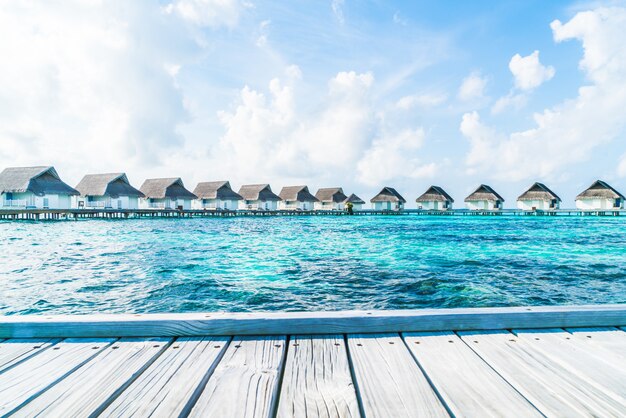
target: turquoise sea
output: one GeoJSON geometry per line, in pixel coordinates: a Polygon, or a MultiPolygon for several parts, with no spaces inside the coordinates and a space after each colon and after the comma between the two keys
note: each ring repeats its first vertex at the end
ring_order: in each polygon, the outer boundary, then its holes
{"type": "Polygon", "coordinates": [[[163,219],[106,221],[0,222],[0,314],[128,312],[139,313],[153,312],[384,309],[616,303],[626,303],[626,219],[619,217],[432,217],[408,215],[404,216],[279,217],[216,219],[163,219]]]}

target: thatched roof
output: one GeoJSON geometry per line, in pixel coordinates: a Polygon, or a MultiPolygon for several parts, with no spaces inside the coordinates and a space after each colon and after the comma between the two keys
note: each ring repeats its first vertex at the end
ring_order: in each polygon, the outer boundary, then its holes
{"type": "Polygon", "coordinates": [[[445,190],[438,186],[433,185],[424,193],[416,199],[416,202],[430,202],[428,201],[446,202],[444,201],[454,202],[454,200],[445,190]]]}
{"type": "Polygon", "coordinates": [[[476,201],[499,201],[504,202],[504,199],[489,186],[487,185],[481,184],[476,190],[465,199],[465,202],[476,201]]]}
{"type": "Polygon", "coordinates": [[[77,195],[80,193],[62,181],[53,166],[38,166],[36,167],[13,167],[7,168],[0,173],[0,193],[19,193],[30,192],[41,196],[47,194],[77,195]]]}
{"type": "Polygon", "coordinates": [[[158,179],[147,179],[143,184],[140,189],[146,198],[157,199],[169,198],[172,199],[194,199],[197,197],[185,188],[181,178],[162,178],[158,179]]]}
{"type": "Polygon", "coordinates": [[[347,198],[343,191],[341,187],[334,187],[332,188],[322,188],[317,190],[315,196],[320,202],[327,203],[340,203],[344,202],[347,198]]]}
{"type": "Polygon", "coordinates": [[[199,199],[208,199],[231,200],[243,200],[242,196],[232,190],[229,181],[216,181],[212,182],[199,182],[193,192],[199,199]]]}
{"type": "Polygon", "coordinates": [[[144,197],[143,193],[130,185],[129,181],[124,173],[111,173],[107,174],[86,174],[76,187],[81,196],[109,196],[115,198],[121,196],[144,197]]]}
{"type": "Polygon", "coordinates": [[[528,190],[518,197],[517,201],[533,201],[531,200],[549,201],[556,200],[560,202],[561,198],[552,191],[546,186],[543,183],[535,182],[528,190]]]}
{"type": "Polygon", "coordinates": [[[577,200],[584,198],[594,198],[615,199],[619,198],[626,199],[623,195],[607,183],[601,180],[597,180],[588,188],[577,196],[576,199],[577,200]]]}
{"type": "Polygon", "coordinates": [[[399,202],[406,203],[406,201],[394,188],[390,187],[384,187],[379,193],[370,200],[371,203],[378,202],[388,202],[386,201],[395,202],[399,202]]]}
{"type": "Polygon", "coordinates": [[[307,186],[290,186],[286,187],[283,187],[279,195],[281,199],[286,201],[309,202],[318,202],[318,199],[310,193],[307,186]]]}
{"type": "Polygon", "coordinates": [[[363,204],[365,204],[365,201],[353,193],[354,194],[352,194],[344,200],[344,203],[363,204]]]}
{"type": "Polygon", "coordinates": [[[238,193],[242,196],[244,200],[253,201],[259,200],[260,201],[278,201],[282,200],[280,197],[273,193],[269,184],[258,184],[254,185],[242,185],[238,193]]]}

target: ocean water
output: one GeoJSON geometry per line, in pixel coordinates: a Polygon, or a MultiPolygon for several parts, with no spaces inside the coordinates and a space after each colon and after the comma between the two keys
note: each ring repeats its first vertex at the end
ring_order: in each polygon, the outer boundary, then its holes
{"type": "Polygon", "coordinates": [[[408,216],[279,217],[216,219],[168,219],[26,223],[0,222],[0,314],[161,312],[383,309],[626,303],[626,218],[604,217],[434,217],[408,216]]]}

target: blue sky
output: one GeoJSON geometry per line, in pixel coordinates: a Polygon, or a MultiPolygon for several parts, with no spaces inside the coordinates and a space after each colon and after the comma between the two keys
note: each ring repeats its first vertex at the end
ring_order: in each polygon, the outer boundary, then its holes
{"type": "Polygon", "coordinates": [[[573,196],[599,177],[626,191],[626,51],[620,39],[626,39],[626,2],[506,1],[386,2],[349,0],[276,2],[225,0],[166,0],[158,2],[5,2],[0,5],[0,55],[5,63],[0,70],[0,166],[52,164],[70,184],[76,184],[85,173],[125,171],[137,186],[147,177],[181,176],[190,189],[199,181],[229,179],[235,188],[244,183],[270,183],[276,191],[285,185],[308,184],[311,189],[337,185],[368,199],[384,185],[394,186],[411,202],[432,183],[446,188],[462,207],[462,199],[480,183],[491,184],[513,206],[516,197],[534,181],[543,181],[564,199],[564,206],[573,206],[573,196]]]}

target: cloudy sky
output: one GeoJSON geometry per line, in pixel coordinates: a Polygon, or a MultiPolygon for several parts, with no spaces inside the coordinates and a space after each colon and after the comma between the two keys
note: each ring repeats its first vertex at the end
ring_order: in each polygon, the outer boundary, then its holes
{"type": "Polygon", "coordinates": [[[243,183],[270,183],[277,192],[284,185],[308,184],[311,189],[337,185],[368,199],[383,185],[395,186],[411,202],[432,183],[446,188],[459,202],[480,183],[491,184],[513,206],[516,197],[535,180],[547,183],[571,208],[575,194],[599,177],[626,191],[626,2],[508,1],[391,2],[375,0],[290,1],[188,0],[148,1],[6,1],[0,1],[0,167],[27,165],[53,165],[66,181],[74,186],[85,173],[125,171],[137,187],[146,178],[180,176],[191,189],[199,181],[229,179],[236,189],[243,183]]]}

